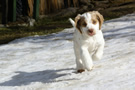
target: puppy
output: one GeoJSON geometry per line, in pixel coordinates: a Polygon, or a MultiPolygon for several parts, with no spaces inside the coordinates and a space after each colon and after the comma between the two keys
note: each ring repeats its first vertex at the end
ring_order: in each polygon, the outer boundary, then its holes
{"type": "Polygon", "coordinates": [[[70,18],[69,20],[73,26],[75,30],[74,35],[73,41],[74,43],[74,50],[76,58],[76,64],[77,72],[81,73],[82,72],[86,70],[90,71],[91,69],[92,71],[93,65],[93,60],[97,60],[101,59],[102,55],[103,55],[103,51],[105,43],[101,29],[101,27],[103,23],[104,19],[102,15],[97,11],[90,11],[92,12],[87,12],[81,15],[82,14],[78,14],[75,18],[75,21],[70,18]]]}

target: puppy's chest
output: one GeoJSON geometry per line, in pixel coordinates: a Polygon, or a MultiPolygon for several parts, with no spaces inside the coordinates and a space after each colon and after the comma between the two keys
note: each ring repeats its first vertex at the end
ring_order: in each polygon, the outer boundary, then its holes
{"type": "Polygon", "coordinates": [[[96,51],[101,43],[101,39],[100,41],[101,38],[97,36],[93,36],[93,37],[86,38],[80,35],[77,34],[79,33],[74,33],[74,44],[75,42],[78,47],[79,48],[83,47],[88,49],[90,53],[92,53],[96,51]]]}
{"type": "Polygon", "coordinates": [[[85,45],[86,43],[86,46],[88,49],[90,53],[94,52],[98,49],[99,45],[99,43],[97,39],[95,39],[91,38],[91,39],[85,41],[84,44],[85,45]]]}

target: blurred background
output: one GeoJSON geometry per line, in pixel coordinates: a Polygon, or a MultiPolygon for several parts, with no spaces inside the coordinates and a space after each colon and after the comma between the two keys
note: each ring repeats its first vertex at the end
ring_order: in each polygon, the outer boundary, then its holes
{"type": "Polygon", "coordinates": [[[17,38],[34,35],[42,35],[60,31],[64,29],[65,28],[71,27],[70,22],[69,24],[68,18],[70,17],[74,18],[76,15],[80,13],[80,14],[89,11],[95,10],[99,11],[104,17],[106,21],[107,20],[115,18],[126,15],[127,14],[133,13],[135,10],[135,0],[0,0],[0,44],[6,43],[17,38]]]}

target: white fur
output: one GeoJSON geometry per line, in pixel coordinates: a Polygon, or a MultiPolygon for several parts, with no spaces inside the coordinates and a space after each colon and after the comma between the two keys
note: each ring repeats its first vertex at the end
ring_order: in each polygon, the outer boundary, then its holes
{"type": "Polygon", "coordinates": [[[69,20],[73,27],[75,27],[75,23],[70,17],[69,20]]]}
{"type": "MultiPolygon", "coordinates": [[[[82,33],[78,32],[80,31],[76,29],[78,28],[75,28],[74,37],[73,39],[74,43],[74,50],[76,58],[76,63],[77,67],[76,65],[77,70],[81,70],[81,69],[85,70],[85,69],[89,71],[93,68],[93,60],[97,60],[101,59],[101,58],[103,54],[104,44],[105,44],[102,32],[103,31],[99,30],[99,23],[95,24],[97,25],[92,24],[91,18],[91,14],[89,13],[85,13],[81,15],[81,16],[85,17],[87,24],[87,25],[88,26],[81,28],[82,33]],[[87,30],[90,29],[92,29],[90,28],[94,29],[95,35],[92,36],[88,35],[88,34],[87,30]]],[[[70,21],[72,23],[73,27],[75,27],[75,23],[71,18],[70,21]]]]}

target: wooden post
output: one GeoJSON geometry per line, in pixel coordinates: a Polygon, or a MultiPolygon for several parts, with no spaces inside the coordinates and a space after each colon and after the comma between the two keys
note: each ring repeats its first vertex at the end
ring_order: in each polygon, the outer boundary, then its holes
{"type": "Polygon", "coordinates": [[[2,0],[2,24],[7,24],[8,20],[8,0],[2,0]]]}
{"type": "Polygon", "coordinates": [[[12,16],[13,14],[12,19],[13,22],[16,21],[16,0],[13,0],[13,4],[12,11],[13,9],[12,16]]]}
{"type": "Polygon", "coordinates": [[[16,22],[16,0],[8,0],[8,21],[14,22],[15,20],[16,22]]]}
{"type": "Polygon", "coordinates": [[[34,0],[34,9],[33,13],[33,17],[36,21],[39,17],[39,6],[40,0],[34,0]]]}

